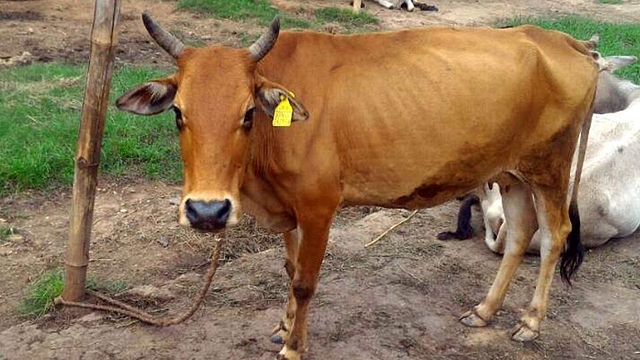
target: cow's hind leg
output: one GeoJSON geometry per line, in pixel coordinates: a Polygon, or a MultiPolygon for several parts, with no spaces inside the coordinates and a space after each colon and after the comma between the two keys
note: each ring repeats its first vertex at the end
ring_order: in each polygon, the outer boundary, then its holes
{"type": "Polygon", "coordinates": [[[560,191],[556,188],[547,188],[543,189],[534,189],[536,207],[539,227],[540,249],[540,271],[533,299],[516,326],[512,334],[512,339],[518,341],[531,341],[538,337],[541,321],[546,315],[549,291],[557,263],[568,235],[571,230],[571,224],[567,207],[565,192],[560,191]]]}
{"type": "Polygon", "coordinates": [[[505,226],[507,226],[506,245],[503,258],[497,275],[489,291],[484,300],[470,311],[462,315],[460,321],[467,326],[478,327],[486,326],[488,320],[502,305],[509,285],[525,253],[535,229],[535,211],[530,189],[519,181],[515,180],[511,184],[501,187],[505,216],[505,226]]]}
{"type": "Polygon", "coordinates": [[[293,291],[293,281],[295,273],[295,265],[297,261],[298,245],[299,247],[297,230],[293,230],[283,234],[287,255],[285,262],[285,269],[290,280],[290,287],[288,300],[285,314],[280,322],[273,331],[271,338],[271,342],[279,344],[283,344],[288,340],[290,331],[294,320],[296,309],[296,303],[293,291]]]}

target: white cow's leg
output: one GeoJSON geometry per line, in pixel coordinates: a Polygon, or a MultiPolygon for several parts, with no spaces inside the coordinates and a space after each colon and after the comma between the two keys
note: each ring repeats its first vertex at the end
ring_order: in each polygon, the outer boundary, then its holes
{"type": "Polygon", "coordinates": [[[404,2],[407,6],[407,10],[409,11],[413,11],[414,9],[414,5],[412,0],[404,0],[404,2]]]}
{"type": "Polygon", "coordinates": [[[485,226],[490,229],[486,232],[485,239],[485,243],[490,250],[498,254],[503,254],[505,250],[506,239],[507,231],[508,226],[503,223],[499,228],[498,234],[495,236],[493,230],[491,230],[490,225],[485,222],[485,226]]]}
{"type": "Polygon", "coordinates": [[[525,311],[512,334],[512,338],[517,341],[531,341],[538,337],[541,321],[546,316],[549,291],[557,263],[571,228],[565,195],[555,189],[547,190],[535,189],[535,200],[537,212],[538,230],[540,242],[540,271],[533,299],[525,311]]]}
{"type": "Polygon", "coordinates": [[[293,280],[295,273],[295,265],[297,261],[298,245],[299,247],[297,229],[283,234],[287,255],[285,263],[285,269],[290,280],[290,285],[289,296],[285,314],[280,322],[274,329],[271,338],[271,342],[279,344],[283,344],[288,340],[290,331],[295,317],[296,307],[296,303],[293,291],[293,280]]]}
{"type": "Polygon", "coordinates": [[[507,239],[503,258],[497,275],[488,293],[483,301],[461,317],[460,321],[465,325],[475,327],[485,326],[490,318],[502,305],[506,292],[515,272],[523,257],[535,230],[535,213],[531,193],[527,186],[517,180],[509,185],[501,187],[506,221],[503,227],[507,227],[506,232],[507,239]]]}
{"type": "Polygon", "coordinates": [[[376,0],[380,5],[388,9],[393,9],[394,7],[394,3],[391,2],[386,0],[376,0]]]}

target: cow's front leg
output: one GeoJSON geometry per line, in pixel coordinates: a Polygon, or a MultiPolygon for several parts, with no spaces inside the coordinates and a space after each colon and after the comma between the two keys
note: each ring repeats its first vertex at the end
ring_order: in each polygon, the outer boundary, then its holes
{"type": "Polygon", "coordinates": [[[280,360],[298,360],[307,348],[307,318],[309,303],[315,291],[320,269],[325,253],[332,216],[325,217],[317,216],[313,218],[299,221],[298,230],[298,251],[293,279],[290,292],[292,296],[288,309],[294,308],[295,312],[289,334],[284,346],[276,358],[280,360]],[[292,308],[291,302],[295,304],[292,308]]]}
{"type": "Polygon", "coordinates": [[[271,342],[279,344],[284,344],[288,340],[290,331],[292,327],[296,309],[296,303],[293,291],[293,282],[295,273],[298,250],[298,237],[297,230],[293,230],[283,234],[287,255],[285,262],[285,269],[290,280],[289,295],[285,314],[280,322],[273,331],[271,338],[271,342]]]}

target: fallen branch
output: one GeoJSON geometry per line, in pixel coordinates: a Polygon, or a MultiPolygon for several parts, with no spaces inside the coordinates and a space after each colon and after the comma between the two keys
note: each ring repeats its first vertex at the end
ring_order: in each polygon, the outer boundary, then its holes
{"type": "Polygon", "coordinates": [[[211,256],[211,263],[206,275],[205,283],[195,301],[187,312],[177,317],[157,317],[127,304],[94,291],[87,291],[88,294],[114,306],[112,306],[70,301],[66,301],[60,296],[55,299],[54,303],[69,306],[79,307],[116,313],[128,316],[146,323],[162,327],[181,323],[193,315],[201,305],[209,289],[218,266],[218,260],[220,256],[223,240],[222,238],[218,238],[215,248],[211,256]]]}
{"type": "Polygon", "coordinates": [[[400,221],[392,226],[375,238],[375,239],[368,243],[364,245],[365,248],[369,247],[377,243],[378,242],[391,231],[411,219],[419,210],[414,210],[408,217],[400,221]]]}

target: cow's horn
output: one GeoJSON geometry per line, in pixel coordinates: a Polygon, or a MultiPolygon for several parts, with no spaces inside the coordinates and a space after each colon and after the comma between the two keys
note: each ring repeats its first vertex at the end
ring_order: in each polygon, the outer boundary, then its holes
{"type": "Polygon", "coordinates": [[[181,41],[171,34],[160,27],[151,17],[147,11],[142,12],[142,19],[145,27],[150,35],[160,47],[161,47],[169,54],[176,59],[181,55],[183,51],[185,46],[181,41]]]}
{"type": "Polygon", "coordinates": [[[589,40],[584,42],[585,46],[590,50],[593,51],[597,48],[599,43],[600,37],[598,33],[595,33],[589,40]]]}
{"type": "Polygon", "coordinates": [[[272,21],[267,32],[260,36],[261,37],[249,47],[249,51],[252,57],[256,61],[260,61],[272,48],[276,42],[279,33],[280,27],[280,20],[277,15],[272,21]]]}

